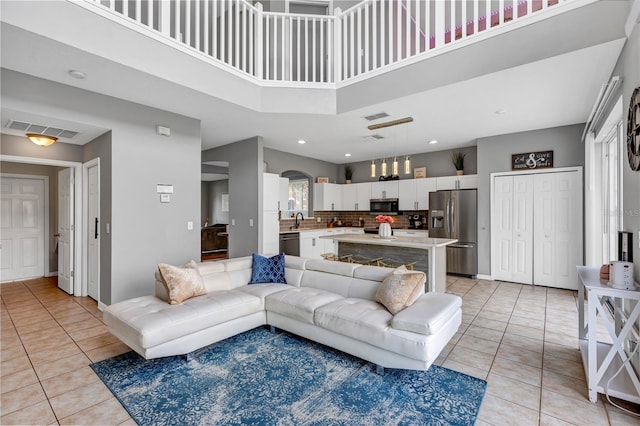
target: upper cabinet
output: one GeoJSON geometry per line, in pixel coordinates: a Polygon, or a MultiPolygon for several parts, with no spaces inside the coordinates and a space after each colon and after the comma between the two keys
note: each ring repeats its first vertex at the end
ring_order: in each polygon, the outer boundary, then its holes
{"type": "Polygon", "coordinates": [[[373,182],[372,185],[371,198],[374,199],[395,198],[399,198],[399,180],[394,180],[392,181],[383,181],[373,182]]]}
{"type": "Polygon", "coordinates": [[[287,178],[279,177],[279,209],[284,213],[288,212],[289,192],[289,179],[287,178]]]}
{"type": "Polygon", "coordinates": [[[372,192],[371,189],[372,184],[368,182],[363,183],[351,184],[342,185],[342,210],[351,211],[369,211],[370,207],[370,202],[372,192]]]}
{"type": "Polygon", "coordinates": [[[276,174],[270,173],[263,173],[263,211],[277,211],[279,208],[279,204],[280,200],[279,196],[280,186],[280,176],[276,174]]]}
{"type": "Polygon", "coordinates": [[[435,178],[427,178],[423,179],[407,179],[399,181],[399,210],[427,210],[429,207],[429,192],[436,191],[437,183],[435,178]]]}
{"type": "Polygon", "coordinates": [[[477,189],[477,175],[462,175],[460,176],[450,176],[440,177],[436,178],[436,184],[437,190],[469,189],[477,189]]]}
{"type": "Polygon", "coordinates": [[[342,205],[342,185],[327,183],[314,183],[313,199],[314,201],[314,210],[323,211],[332,211],[343,210],[342,205]]]}

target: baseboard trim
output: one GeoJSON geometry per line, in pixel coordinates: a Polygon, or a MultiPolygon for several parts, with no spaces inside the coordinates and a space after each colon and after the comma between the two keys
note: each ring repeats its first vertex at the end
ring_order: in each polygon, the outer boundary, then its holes
{"type": "Polygon", "coordinates": [[[44,275],[47,277],[51,277],[58,276],[58,272],[56,271],[54,272],[49,272],[46,274],[44,275]]]}
{"type": "Polygon", "coordinates": [[[100,311],[104,311],[104,310],[108,306],[103,303],[99,301],[98,302],[98,306],[97,306],[100,311]]]}
{"type": "Polygon", "coordinates": [[[493,279],[491,275],[477,274],[476,277],[477,279],[493,281],[493,279]]]}

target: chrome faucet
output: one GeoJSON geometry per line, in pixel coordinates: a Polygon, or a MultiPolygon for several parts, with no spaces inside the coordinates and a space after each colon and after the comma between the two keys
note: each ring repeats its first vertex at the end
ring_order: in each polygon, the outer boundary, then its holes
{"type": "Polygon", "coordinates": [[[301,220],[305,220],[304,219],[302,212],[298,212],[295,217],[295,228],[298,229],[300,225],[300,223],[298,221],[298,216],[300,216],[301,220]]]}

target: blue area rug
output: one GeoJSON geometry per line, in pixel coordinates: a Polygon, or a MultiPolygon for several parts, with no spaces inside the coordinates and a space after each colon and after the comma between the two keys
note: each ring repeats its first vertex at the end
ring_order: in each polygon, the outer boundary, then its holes
{"type": "Polygon", "coordinates": [[[434,365],[428,371],[386,370],[384,376],[377,375],[372,364],[344,353],[283,332],[271,333],[264,328],[258,328],[217,343],[201,350],[189,361],[182,357],[169,357],[146,361],[133,351],[92,365],[93,369],[125,407],[133,419],[140,425],[199,425],[203,424],[306,425],[474,425],[486,388],[486,381],[434,365]]]}

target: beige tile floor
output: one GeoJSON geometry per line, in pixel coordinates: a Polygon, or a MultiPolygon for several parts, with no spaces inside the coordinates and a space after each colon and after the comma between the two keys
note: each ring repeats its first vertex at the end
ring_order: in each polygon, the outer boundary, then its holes
{"type": "MultiPolygon", "coordinates": [[[[640,419],[626,415],[602,398],[595,405],[588,401],[585,379],[577,348],[577,292],[454,277],[448,277],[448,291],[463,297],[463,325],[438,359],[437,364],[487,380],[488,387],[478,419],[477,425],[639,425],[640,419]]],[[[0,284],[2,304],[0,312],[1,336],[1,388],[0,424],[98,424],[102,425],[135,424],[118,402],[92,371],[88,364],[128,351],[127,347],[110,334],[102,322],[95,301],[88,298],[71,297],[56,288],[56,278],[50,278],[0,284]]],[[[639,413],[639,405],[625,404],[639,413]]]]}

